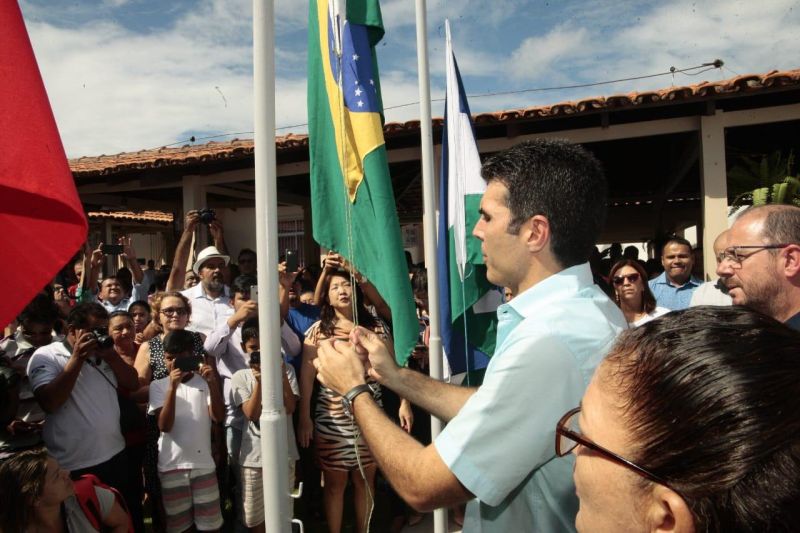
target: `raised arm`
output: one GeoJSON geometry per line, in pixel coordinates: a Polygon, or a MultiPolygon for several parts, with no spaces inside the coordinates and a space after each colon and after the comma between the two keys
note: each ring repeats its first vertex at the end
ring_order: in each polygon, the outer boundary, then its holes
{"type": "Polygon", "coordinates": [[[195,229],[200,220],[197,210],[190,210],[186,215],[184,222],[184,228],[181,236],[175,251],[171,271],[166,287],[166,291],[178,291],[183,289],[186,272],[186,265],[191,253],[192,242],[195,229]]]}
{"type": "Polygon", "coordinates": [[[135,250],[132,244],[132,238],[124,236],[119,238],[119,244],[123,246],[123,252],[122,256],[132,273],[132,279],[134,284],[141,284],[144,278],[144,274],[138,262],[135,250]]]}
{"type": "MultiPolygon", "coordinates": [[[[229,255],[224,238],[224,229],[220,220],[216,219],[209,224],[209,229],[214,241],[214,245],[221,254],[229,255]]],[[[232,281],[231,276],[230,269],[227,264],[223,269],[223,280],[226,285],[230,285],[232,281]]]]}

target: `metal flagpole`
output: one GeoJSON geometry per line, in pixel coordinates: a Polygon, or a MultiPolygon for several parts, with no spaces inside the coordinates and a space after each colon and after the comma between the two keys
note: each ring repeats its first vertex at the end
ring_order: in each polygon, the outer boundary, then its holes
{"type": "MultiPolygon", "coordinates": [[[[424,214],[423,226],[424,230],[424,251],[428,282],[428,293],[430,328],[429,349],[430,378],[442,380],[442,346],[439,319],[439,302],[438,267],[436,253],[437,234],[436,229],[436,191],[434,170],[429,73],[427,43],[426,0],[416,0],[416,24],[421,141],[424,214]]],[[[446,533],[448,529],[447,509],[434,510],[434,533],[446,533]]],[[[431,438],[435,439],[442,429],[442,421],[431,415],[431,438]]]]}
{"type": "Polygon", "coordinates": [[[265,530],[271,532],[291,531],[291,519],[289,509],[287,422],[283,404],[278,280],[277,271],[277,204],[275,124],[274,0],[253,0],[254,123],[255,187],[255,210],[258,265],[257,276],[258,284],[259,330],[261,358],[262,407],[260,422],[265,530]]]}

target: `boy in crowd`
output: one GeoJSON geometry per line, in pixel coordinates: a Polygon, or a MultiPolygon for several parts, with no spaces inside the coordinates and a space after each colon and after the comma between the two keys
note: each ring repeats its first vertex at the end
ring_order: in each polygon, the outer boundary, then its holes
{"type": "MultiPolygon", "coordinates": [[[[260,429],[259,420],[262,408],[261,399],[260,349],[258,325],[257,320],[249,320],[242,329],[242,349],[249,357],[249,368],[237,371],[232,378],[232,399],[235,406],[241,410],[247,423],[243,430],[238,464],[241,468],[241,490],[243,505],[243,523],[254,533],[264,533],[264,515],[262,474],[260,448],[260,429]]],[[[293,488],[295,479],[295,463],[299,458],[291,416],[295,409],[299,394],[299,387],[293,367],[282,362],[283,373],[283,401],[287,416],[287,427],[289,458],[289,486],[293,488]]]]}
{"type": "Polygon", "coordinates": [[[191,332],[184,330],[168,332],[163,341],[165,364],[170,376],[152,382],[149,389],[150,398],[149,413],[156,416],[161,434],[158,443],[158,466],[169,533],[187,531],[193,524],[198,531],[218,531],[223,524],[215,466],[211,452],[211,423],[224,421],[224,405],[213,369],[192,355],[193,347],[191,332]]]}

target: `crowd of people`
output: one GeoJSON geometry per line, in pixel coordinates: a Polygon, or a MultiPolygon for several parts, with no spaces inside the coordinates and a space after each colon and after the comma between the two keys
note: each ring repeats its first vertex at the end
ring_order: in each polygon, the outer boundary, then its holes
{"type": "Polygon", "coordinates": [[[0,531],[143,531],[146,513],[155,531],[265,531],[260,436],[262,357],[281,359],[283,404],[287,416],[289,488],[303,480],[309,508],[320,502],[328,532],[342,531],[346,510],[352,506],[356,531],[369,531],[379,478],[391,484],[382,490],[398,520],[384,526],[395,531],[433,508],[451,507],[466,531],[693,532],[789,532],[800,522],[800,432],[800,362],[800,208],[776,205],[748,208],[714,241],[718,280],[702,282],[692,243],[676,235],[658,242],[656,260],[641,261],[636,248],[615,245],[600,253],[595,244],[605,221],[607,185],[598,161],[580,146],[553,140],[526,142],[488,158],[481,171],[487,185],[474,234],[481,242],[488,280],[506,295],[498,315],[496,350],[479,387],[460,386],[427,377],[427,286],[425,269],[408,265],[420,322],[420,342],[406,367],[398,367],[392,349],[392,313],[374,286],[342,257],[330,251],[319,270],[278,265],[281,351],[262,355],[255,295],[257,255],[246,248],[231,262],[220,220],[207,223],[213,243],[191,257],[200,213],[189,211],[170,267],[141,264],[129,238],[119,238],[121,269],[104,276],[105,247],[85,247],[81,254],[23,310],[0,344],[0,531]],[[431,441],[424,412],[446,421],[445,430],[431,441]]]}

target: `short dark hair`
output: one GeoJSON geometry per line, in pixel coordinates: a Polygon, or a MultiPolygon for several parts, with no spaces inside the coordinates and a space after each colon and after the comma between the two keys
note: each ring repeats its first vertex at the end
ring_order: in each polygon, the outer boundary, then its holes
{"type": "Polygon", "coordinates": [[[194,344],[193,336],[192,332],[185,330],[174,330],[167,333],[164,338],[162,343],[164,352],[171,354],[180,354],[186,352],[192,352],[194,344]]]}
{"type": "Polygon", "coordinates": [[[103,306],[98,303],[92,302],[80,303],[70,311],[67,318],[67,326],[77,329],[82,329],[88,327],[90,317],[96,319],[107,320],[109,317],[107,310],[103,306]]]}
{"type": "MultiPolygon", "coordinates": [[[[617,271],[626,266],[628,266],[635,269],[639,275],[643,287],[642,298],[642,308],[639,310],[646,313],[652,312],[657,306],[655,298],[649,287],[647,274],[644,268],[639,261],[631,259],[623,259],[614,264],[609,273],[609,282],[613,283],[613,279],[617,271]]],[[[615,300],[617,303],[619,306],[619,301],[615,300]]],[[[616,287],[614,290],[616,296],[616,287]]]]}
{"type": "Polygon", "coordinates": [[[131,314],[129,311],[121,310],[116,310],[109,314],[109,321],[114,318],[122,316],[132,321],[133,319],[131,314]]]}
{"type": "Polygon", "coordinates": [[[688,247],[689,251],[692,252],[693,248],[690,242],[686,239],[682,237],[678,236],[670,236],[664,243],[661,248],[661,255],[663,256],[666,247],[671,244],[675,244],[682,245],[688,247]]]}
{"type": "Polygon", "coordinates": [[[251,275],[245,275],[240,275],[236,277],[231,285],[231,293],[234,294],[238,293],[242,294],[249,293],[253,285],[257,285],[257,278],[251,275]]]}
{"type": "Polygon", "coordinates": [[[258,318],[251,318],[246,320],[242,327],[241,336],[241,341],[243,344],[247,342],[252,339],[258,339],[260,334],[259,333],[259,327],[258,318]]]}
{"type": "Polygon", "coordinates": [[[33,323],[53,326],[57,321],[59,317],[58,309],[52,298],[46,294],[38,293],[24,309],[20,313],[17,318],[19,323],[33,323]]]}
{"type": "Polygon", "coordinates": [[[496,180],[503,184],[508,190],[506,201],[513,219],[508,228],[509,233],[516,234],[524,222],[536,215],[544,215],[549,222],[551,234],[551,248],[557,260],[564,269],[587,261],[606,219],[607,183],[600,163],[590,152],[581,146],[559,139],[539,139],[518,144],[491,157],[483,165],[481,173],[487,183],[496,180]]]}
{"type": "Polygon", "coordinates": [[[697,532],[795,532],[800,519],[800,402],[800,334],[775,320],[743,306],[722,307],[701,306],[671,313],[621,334],[605,363],[607,380],[622,396],[624,420],[635,445],[631,459],[665,480],[684,498],[694,517],[697,532]]]}
{"type": "Polygon", "coordinates": [[[148,314],[152,313],[151,307],[147,301],[143,300],[137,300],[135,301],[130,303],[128,307],[128,311],[131,311],[133,307],[142,307],[146,310],[148,314]]]}
{"type": "Polygon", "coordinates": [[[242,248],[237,257],[237,259],[240,258],[244,255],[250,255],[254,257],[258,257],[255,251],[251,249],[247,248],[242,248]]]}
{"type": "Polygon", "coordinates": [[[419,268],[414,273],[411,278],[412,290],[414,292],[418,292],[427,291],[428,289],[427,270],[424,268],[419,268]]]}

